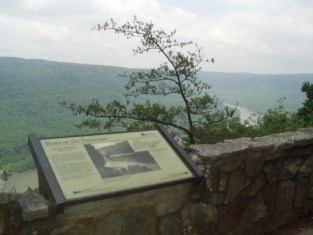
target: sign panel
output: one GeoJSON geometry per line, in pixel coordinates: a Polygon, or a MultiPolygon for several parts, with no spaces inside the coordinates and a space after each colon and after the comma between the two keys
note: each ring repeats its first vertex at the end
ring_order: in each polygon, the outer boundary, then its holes
{"type": "Polygon", "coordinates": [[[202,177],[201,172],[196,168],[183,151],[171,137],[163,127],[159,126],[158,130],[152,130],[133,132],[80,136],[40,139],[33,135],[29,136],[29,145],[34,157],[39,173],[39,183],[40,191],[48,196],[53,198],[57,205],[61,208],[67,204],[79,203],[105,197],[119,195],[122,193],[139,191],[198,179],[202,177]]]}

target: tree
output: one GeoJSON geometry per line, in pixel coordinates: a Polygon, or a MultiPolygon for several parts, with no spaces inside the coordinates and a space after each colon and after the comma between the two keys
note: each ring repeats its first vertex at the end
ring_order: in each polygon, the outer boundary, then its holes
{"type": "Polygon", "coordinates": [[[305,127],[312,126],[313,124],[313,84],[312,84],[308,82],[304,82],[302,85],[301,90],[304,94],[305,92],[306,97],[305,101],[303,103],[302,107],[298,109],[297,114],[299,117],[299,118],[303,120],[303,126],[305,127]]]}
{"type": "Polygon", "coordinates": [[[114,33],[124,35],[127,39],[134,38],[140,38],[140,45],[133,50],[134,55],[146,53],[154,51],[161,54],[165,61],[159,67],[148,70],[143,70],[121,75],[129,80],[125,87],[126,91],[125,96],[127,99],[125,103],[117,100],[113,100],[105,105],[100,104],[98,100],[94,99],[91,104],[85,106],[74,104],[69,104],[63,103],[63,105],[69,108],[76,114],[85,114],[92,118],[81,123],[80,127],[86,126],[92,128],[99,128],[110,129],[114,127],[122,127],[128,129],[149,127],[153,124],[158,123],[173,128],[187,137],[187,143],[196,143],[197,141],[194,131],[200,127],[207,127],[215,123],[221,122],[234,113],[233,109],[222,108],[215,97],[210,96],[208,92],[210,85],[197,79],[197,74],[201,69],[200,64],[204,62],[209,62],[214,63],[214,59],[206,60],[203,57],[201,48],[196,44],[191,41],[185,42],[180,42],[175,39],[176,30],[167,33],[161,29],[156,29],[152,23],[147,23],[140,21],[134,16],[133,23],[128,22],[119,26],[114,20],[95,27],[97,31],[113,31],[114,33]],[[170,104],[163,104],[159,102],[150,102],[151,97],[175,97],[175,101],[170,104]],[[143,103],[138,103],[134,101],[139,99],[141,100],[148,99],[143,103]],[[192,47],[193,51],[188,49],[192,47]]]}

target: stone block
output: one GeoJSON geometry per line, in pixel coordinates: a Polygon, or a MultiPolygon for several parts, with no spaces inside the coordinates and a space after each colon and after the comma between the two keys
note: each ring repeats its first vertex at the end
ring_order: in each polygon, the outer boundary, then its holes
{"type": "Polygon", "coordinates": [[[246,225],[248,225],[259,221],[265,217],[266,217],[268,213],[268,209],[265,203],[262,193],[258,193],[256,196],[246,203],[248,203],[248,206],[244,212],[241,219],[241,224],[246,225]]]}
{"type": "Polygon", "coordinates": [[[236,198],[232,203],[224,207],[223,210],[219,211],[219,217],[216,225],[217,233],[215,234],[222,234],[230,232],[236,230],[234,229],[240,225],[240,221],[245,210],[247,209],[248,205],[247,201],[249,201],[250,197],[246,194],[243,193],[240,197],[236,198]]]}
{"type": "MultiPolygon", "coordinates": [[[[89,234],[101,234],[105,235],[118,234],[122,234],[123,230],[123,220],[124,218],[121,212],[117,212],[113,213],[108,215],[110,216],[106,216],[103,220],[95,220],[94,222],[90,222],[93,221],[85,217],[85,219],[80,221],[80,227],[76,226],[75,225],[76,229],[78,235],[79,234],[79,230],[84,231],[89,231],[89,234]],[[84,223],[84,221],[89,221],[89,223],[84,223]]],[[[71,232],[69,231],[65,231],[64,230],[64,234],[70,233],[71,235],[71,233],[75,234],[73,230],[71,232]]],[[[63,233],[57,233],[59,234],[63,234],[63,233]]]]}
{"type": "Polygon", "coordinates": [[[6,205],[4,221],[5,225],[5,230],[6,234],[19,234],[20,228],[22,226],[22,222],[20,217],[20,213],[19,206],[17,203],[10,203],[6,205]]]}
{"type": "Polygon", "coordinates": [[[272,144],[274,145],[275,149],[279,150],[295,148],[293,147],[298,146],[303,146],[308,144],[313,139],[312,137],[312,133],[300,131],[295,131],[297,132],[287,132],[276,134],[275,134],[268,136],[258,137],[253,140],[257,141],[272,144]]]}
{"type": "Polygon", "coordinates": [[[294,204],[294,208],[298,208],[305,207],[308,199],[309,184],[308,180],[304,179],[297,181],[295,187],[295,193],[294,204]]]}
{"type": "Polygon", "coordinates": [[[311,175],[310,178],[309,193],[309,198],[312,199],[313,199],[313,175],[311,175]]]}
{"type": "Polygon", "coordinates": [[[155,213],[151,213],[151,209],[137,208],[139,209],[121,211],[123,210],[117,210],[104,216],[100,217],[92,217],[87,214],[81,214],[81,218],[76,221],[71,223],[60,221],[58,221],[62,223],[56,226],[52,232],[52,234],[86,234],[107,235],[118,234],[131,235],[135,234],[142,235],[150,234],[153,235],[157,235],[157,218],[155,213]]]}
{"type": "Polygon", "coordinates": [[[279,212],[286,212],[291,210],[292,208],[293,201],[294,197],[294,183],[291,181],[284,181],[280,183],[279,183],[277,188],[276,197],[276,211],[279,212]]]}
{"type": "Polygon", "coordinates": [[[219,189],[219,169],[217,167],[209,166],[211,165],[207,166],[207,169],[205,173],[206,185],[206,186],[210,192],[218,191],[219,189]]]}
{"type": "Polygon", "coordinates": [[[273,184],[269,185],[265,185],[264,189],[262,190],[265,201],[269,211],[271,212],[275,211],[276,203],[276,196],[277,186],[276,184],[273,184]]]}
{"type": "Polygon", "coordinates": [[[267,162],[266,163],[263,168],[264,172],[265,172],[267,181],[270,185],[271,184],[277,181],[279,172],[280,172],[281,166],[281,162],[272,160],[267,162]]]}
{"type": "Polygon", "coordinates": [[[181,212],[181,214],[184,222],[185,221],[194,221],[192,222],[198,221],[202,221],[205,223],[206,223],[217,220],[216,219],[217,213],[216,207],[212,206],[212,205],[199,202],[195,203],[187,203],[183,208],[181,212]]]}
{"type": "Polygon", "coordinates": [[[218,162],[217,165],[219,168],[221,172],[225,172],[227,173],[232,172],[237,169],[242,165],[242,160],[237,158],[228,158],[230,159],[225,159],[221,161],[218,162]]]}
{"type": "Polygon", "coordinates": [[[228,186],[229,175],[224,173],[220,173],[219,178],[219,183],[218,190],[222,192],[226,191],[228,186]]]}
{"type": "MultiPolygon", "coordinates": [[[[141,209],[136,209],[128,212],[126,215],[125,221],[123,226],[123,230],[122,234],[129,235],[135,235],[133,234],[142,235],[150,234],[153,235],[157,235],[157,218],[155,213],[151,213],[152,208],[143,208],[141,209]]],[[[113,234],[119,234],[117,233],[110,233],[113,234]]]]}
{"type": "Polygon", "coordinates": [[[17,199],[17,194],[15,188],[15,186],[10,184],[8,181],[4,180],[4,175],[3,177],[2,175],[3,179],[0,179],[0,205],[2,204],[6,204],[10,202],[16,201],[17,199]]]}
{"type": "Polygon", "coordinates": [[[305,159],[302,163],[299,169],[298,177],[301,178],[306,177],[310,175],[313,175],[313,155],[312,157],[305,159]]]}
{"type": "Polygon", "coordinates": [[[225,199],[224,203],[227,204],[231,203],[238,194],[250,183],[250,179],[247,178],[244,173],[240,171],[236,171],[230,175],[230,177],[227,190],[225,199]]]}
{"type": "Polygon", "coordinates": [[[4,205],[11,202],[17,201],[18,195],[15,193],[1,193],[0,191],[0,205],[4,205]]]}
{"type": "Polygon", "coordinates": [[[237,154],[246,151],[253,143],[250,138],[238,138],[240,139],[230,140],[225,140],[224,143],[210,144],[211,145],[205,144],[203,144],[191,145],[190,148],[193,152],[203,160],[214,161],[214,160],[218,160],[226,158],[228,158],[235,153],[237,154]]]}
{"type": "MultiPolygon", "coordinates": [[[[262,221],[261,225],[262,225],[262,235],[265,234],[269,235],[269,234],[273,235],[277,235],[275,232],[275,230],[281,227],[290,223],[291,222],[295,221],[296,218],[299,218],[300,214],[292,210],[281,213],[279,213],[273,214],[266,219],[267,220],[262,221]],[[270,233],[267,232],[272,232],[270,233]]],[[[300,233],[296,235],[310,235],[308,234],[302,234],[300,233]]],[[[295,235],[297,234],[292,233],[289,235],[295,235]]],[[[281,235],[286,235],[284,234],[278,234],[281,235]]]]}
{"type": "Polygon", "coordinates": [[[247,189],[248,194],[252,197],[253,196],[254,196],[262,189],[265,184],[266,183],[265,178],[263,173],[261,173],[256,177],[255,177],[250,185],[247,189]]]}
{"type": "Polygon", "coordinates": [[[183,234],[183,226],[182,222],[178,216],[171,214],[173,215],[166,216],[160,219],[159,229],[160,233],[158,234],[166,235],[183,234]]]}
{"type": "Polygon", "coordinates": [[[5,229],[4,216],[5,218],[4,211],[4,207],[3,209],[0,205],[0,235],[6,234],[5,233],[5,229]]]}
{"type": "Polygon", "coordinates": [[[294,178],[298,171],[301,164],[301,159],[299,158],[289,158],[287,159],[282,161],[282,162],[279,168],[278,179],[280,180],[284,180],[294,178]]]}
{"type": "Polygon", "coordinates": [[[265,159],[263,154],[258,152],[254,152],[249,154],[246,159],[246,172],[248,176],[253,177],[257,175],[260,171],[262,168],[263,163],[265,159]]]}
{"type": "Polygon", "coordinates": [[[302,216],[305,215],[312,214],[313,212],[313,200],[309,200],[307,204],[306,204],[304,208],[302,208],[302,216]]]}
{"type": "Polygon", "coordinates": [[[225,193],[219,192],[214,192],[210,193],[210,191],[207,195],[207,199],[208,203],[213,204],[211,205],[217,206],[223,204],[225,195],[225,193]]]}
{"type": "Polygon", "coordinates": [[[197,203],[189,203],[184,206],[181,212],[182,223],[184,228],[184,233],[182,234],[209,234],[210,227],[211,223],[215,222],[217,218],[217,209],[213,206],[209,204],[199,202],[197,203]]]}
{"type": "Polygon", "coordinates": [[[172,200],[166,201],[164,201],[157,204],[156,207],[157,216],[163,216],[167,214],[172,213],[178,210],[179,210],[183,203],[181,198],[178,198],[174,201],[170,201],[172,200]]]}
{"type": "Polygon", "coordinates": [[[25,192],[21,194],[20,195],[18,201],[21,207],[24,221],[31,221],[36,219],[43,218],[48,216],[48,207],[47,203],[42,197],[42,196],[37,193],[33,192],[25,192]]]}
{"type": "Polygon", "coordinates": [[[301,157],[306,157],[310,156],[313,152],[313,149],[311,145],[304,145],[306,146],[302,146],[286,150],[282,151],[282,156],[285,157],[290,157],[294,158],[301,157]]]}

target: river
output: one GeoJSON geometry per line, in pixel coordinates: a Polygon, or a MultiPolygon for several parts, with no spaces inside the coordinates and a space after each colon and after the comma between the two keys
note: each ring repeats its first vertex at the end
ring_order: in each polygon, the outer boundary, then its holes
{"type": "Polygon", "coordinates": [[[236,108],[240,113],[240,119],[241,123],[245,123],[243,122],[250,119],[248,118],[253,118],[251,119],[252,123],[255,123],[256,122],[255,117],[252,117],[253,114],[255,114],[255,112],[248,109],[248,108],[240,106],[235,107],[237,106],[236,105],[224,102],[224,105],[231,108],[235,108],[236,107],[236,108]]]}
{"type": "Polygon", "coordinates": [[[11,185],[15,185],[15,187],[16,191],[20,193],[26,191],[29,187],[33,189],[36,188],[38,188],[38,181],[37,170],[35,169],[31,170],[30,170],[23,172],[14,174],[8,177],[8,181],[11,185]]]}

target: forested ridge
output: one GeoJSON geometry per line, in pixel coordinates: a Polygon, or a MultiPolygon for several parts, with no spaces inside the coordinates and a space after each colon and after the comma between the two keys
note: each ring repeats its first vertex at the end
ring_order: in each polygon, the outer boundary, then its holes
{"type": "MultiPolygon", "coordinates": [[[[125,80],[118,75],[131,70],[126,68],[95,65],[87,65],[15,58],[0,57],[0,167],[10,172],[21,171],[34,167],[27,145],[27,134],[34,133],[40,137],[91,133],[95,130],[84,129],[80,130],[73,125],[84,117],[76,116],[59,104],[64,101],[85,104],[96,98],[103,103],[112,99],[123,99],[125,80]]],[[[224,101],[232,103],[239,102],[239,105],[255,110],[261,111],[277,105],[277,100],[281,97],[286,97],[286,109],[294,110],[300,106],[304,96],[300,90],[301,84],[306,81],[313,81],[313,74],[279,75],[260,75],[252,74],[205,72],[201,72],[198,77],[212,85],[211,91],[224,101]]]]}
{"type": "Polygon", "coordinates": [[[80,118],[73,116],[71,112],[62,107],[59,103],[63,101],[86,103],[97,96],[100,99],[107,99],[111,97],[120,97],[123,89],[123,80],[117,75],[127,69],[114,67],[82,65],[67,63],[61,63],[38,60],[28,60],[17,58],[0,58],[0,164],[0,168],[4,168],[8,171],[21,171],[33,167],[33,162],[28,149],[27,142],[27,134],[34,133],[41,137],[49,136],[91,133],[88,129],[80,130],[73,125],[80,118]]]}

